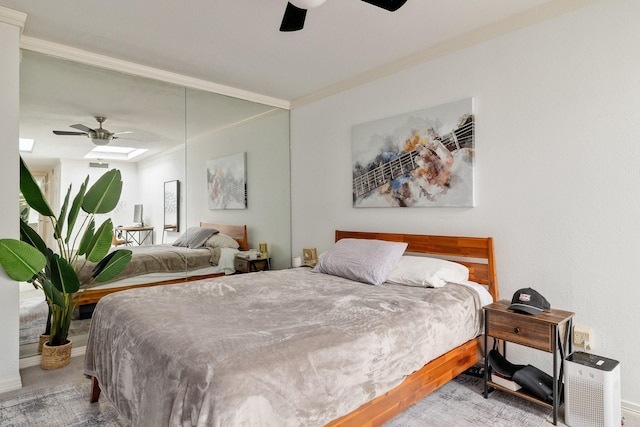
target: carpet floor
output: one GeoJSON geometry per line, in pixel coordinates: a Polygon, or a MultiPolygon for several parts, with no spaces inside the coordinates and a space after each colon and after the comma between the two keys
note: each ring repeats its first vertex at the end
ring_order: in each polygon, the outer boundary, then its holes
{"type": "MultiPolygon", "coordinates": [[[[23,389],[15,392],[0,394],[0,426],[25,427],[56,427],[60,426],[81,427],[98,426],[119,427],[128,425],[118,416],[117,412],[103,395],[97,404],[89,404],[90,381],[82,375],[82,357],[75,357],[70,366],[54,371],[43,371],[38,367],[27,368],[23,374],[23,389]]],[[[494,391],[487,400],[482,395],[482,379],[463,374],[448,383],[384,425],[387,427],[498,426],[542,427],[550,426],[550,410],[503,392],[494,391]]]]}
{"type": "Polygon", "coordinates": [[[484,382],[479,378],[463,374],[457,377],[391,420],[384,424],[384,427],[427,427],[476,426],[507,427],[516,426],[528,427],[553,426],[552,422],[547,424],[547,419],[552,420],[551,410],[513,395],[499,391],[490,392],[489,398],[485,399],[482,393],[484,382]]]}

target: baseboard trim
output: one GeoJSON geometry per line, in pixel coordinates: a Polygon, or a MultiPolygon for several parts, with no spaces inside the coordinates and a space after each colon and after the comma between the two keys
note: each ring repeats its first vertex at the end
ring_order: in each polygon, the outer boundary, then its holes
{"type": "Polygon", "coordinates": [[[640,405],[630,402],[626,401],[622,401],[622,409],[623,415],[631,415],[637,418],[640,418],[640,405]]]}
{"type": "Polygon", "coordinates": [[[22,388],[21,376],[18,374],[16,377],[0,381],[0,393],[2,393],[20,389],[22,388]]]}
{"type": "MultiPolygon", "coordinates": [[[[19,364],[19,368],[22,369],[34,366],[40,365],[41,361],[41,357],[42,356],[38,355],[22,358],[21,357],[19,364]]],[[[77,348],[73,347],[71,353],[71,357],[84,356],[86,350],[86,346],[77,347],[77,348]]]]}

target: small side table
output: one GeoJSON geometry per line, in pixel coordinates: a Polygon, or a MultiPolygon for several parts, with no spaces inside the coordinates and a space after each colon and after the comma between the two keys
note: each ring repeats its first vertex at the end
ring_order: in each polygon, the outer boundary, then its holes
{"type": "Polygon", "coordinates": [[[502,300],[484,307],[485,331],[484,345],[485,349],[484,398],[488,398],[489,389],[490,387],[514,394],[552,409],[553,413],[553,424],[557,426],[557,412],[561,401],[563,382],[563,361],[572,351],[572,320],[575,313],[556,309],[536,315],[530,315],[509,311],[510,301],[502,300]],[[519,344],[553,354],[553,401],[551,405],[521,391],[510,390],[490,381],[488,361],[488,335],[503,341],[503,356],[506,356],[507,342],[519,344]]]}
{"type": "Polygon", "coordinates": [[[249,259],[237,256],[236,255],[234,262],[234,268],[237,273],[246,273],[270,270],[270,258],[265,258],[249,259]]]}
{"type": "Polygon", "coordinates": [[[135,227],[119,226],[115,228],[119,238],[123,238],[126,242],[134,243],[137,245],[148,245],[153,244],[153,233],[154,227],[150,226],[135,227]]]}

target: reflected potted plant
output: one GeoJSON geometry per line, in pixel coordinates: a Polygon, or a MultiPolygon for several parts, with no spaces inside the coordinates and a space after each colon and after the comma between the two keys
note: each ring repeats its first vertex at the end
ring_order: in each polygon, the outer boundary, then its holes
{"type": "MultiPolygon", "coordinates": [[[[51,327],[51,310],[49,307],[45,329],[45,330],[39,337],[37,352],[37,354],[41,354],[44,343],[48,341],[51,327]]],[[[30,208],[28,204],[21,194],[19,202],[20,210],[20,219],[26,223],[29,223],[30,208]]],[[[38,289],[38,287],[34,283],[34,288],[38,289]]]]}
{"type": "Polygon", "coordinates": [[[20,239],[0,239],[0,264],[11,279],[21,282],[29,282],[44,292],[49,308],[51,324],[48,342],[43,346],[41,366],[45,369],[52,369],[69,364],[72,344],[68,337],[70,323],[77,300],[76,295],[94,282],[102,282],[110,280],[122,272],[131,259],[131,250],[110,251],[114,225],[109,217],[96,230],[95,215],[110,213],[119,202],[122,189],[121,173],[116,168],[106,172],[88,189],[89,176],[85,180],[71,202],[72,185],[68,189],[60,212],[56,217],[28,168],[20,158],[20,190],[28,206],[47,218],[51,222],[56,248],[49,249],[42,237],[20,217],[20,239]],[[91,274],[82,284],[77,274],[88,261],[97,263],[91,274]],[[86,213],[80,225],[76,223],[82,211],[86,213]]]}

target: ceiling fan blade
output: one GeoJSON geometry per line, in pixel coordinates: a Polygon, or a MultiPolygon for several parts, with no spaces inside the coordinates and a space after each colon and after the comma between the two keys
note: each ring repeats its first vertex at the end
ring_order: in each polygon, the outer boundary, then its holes
{"type": "Polygon", "coordinates": [[[58,131],[54,130],[53,133],[56,135],[87,135],[87,133],[86,132],[82,132],[64,131],[58,131]]]}
{"type": "Polygon", "coordinates": [[[286,8],[280,28],[280,31],[284,32],[288,32],[301,30],[304,26],[307,10],[299,8],[291,3],[288,3],[286,8]]]}
{"type": "Polygon", "coordinates": [[[397,10],[405,4],[407,0],[362,0],[362,1],[387,10],[392,12],[397,10]]]}
{"type": "Polygon", "coordinates": [[[70,126],[70,127],[81,130],[85,132],[89,133],[93,131],[93,129],[81,124],[74,124],[70,126]]]}

